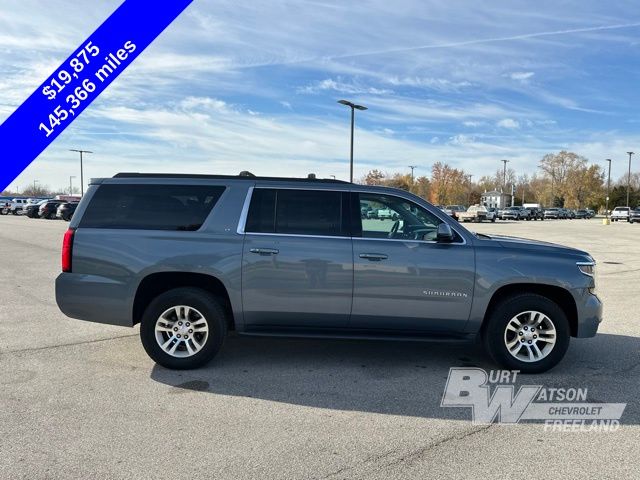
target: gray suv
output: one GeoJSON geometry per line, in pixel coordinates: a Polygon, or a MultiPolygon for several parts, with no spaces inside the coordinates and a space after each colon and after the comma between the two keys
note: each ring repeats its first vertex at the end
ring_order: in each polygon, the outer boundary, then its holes
{"type": "Polygon", "coordinates": [[[413,194],[392,188],[365,186],[331,180],[263,178],[244,173],[239,176],[132,174],[94,180],[77,209],[62,243],[62,272],[56,280],[56,298],[60,309],[70,318],[131,327],[139,323],[142,345],[153,360],[164,367],[182,369],[201,367],[218,353],[229,329],[243,335],[420,340],[481,341],[492,358],[503,367],[533,373],[548,370],[563,358],[571,337],[594,337],[601,319],[602,305],[595,293],[594,260],[584,251],[541,242],[471,233],[444,212],[413,194]],[[361,212],[390,210],[392,215],[379,220],[361,212]]]}

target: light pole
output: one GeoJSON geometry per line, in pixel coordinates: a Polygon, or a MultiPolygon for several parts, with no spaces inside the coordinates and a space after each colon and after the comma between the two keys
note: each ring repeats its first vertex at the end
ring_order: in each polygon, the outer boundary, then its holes
{"type": "Polygon", "coordinates": [[[629,207],[630,199],[630,183],[631,163],[631,158],[634,153],[635,152],[629,151],[626,153],[629,155],[628,170],[627,194],[626,205],[628,207],[629,207]]]}
{"type": "Polygon", "coordinates": [[[418,167],[410,165],[407,167],[411,169],[411,179],[412,185],[414,182],[414,169],[418,167]]]}
{"type": "Polygon", "coordinates": [[[33,184],[34,196],[36,196],[36,183],[39,183],[39,181],[34,179],[33,184]]]}
{"type": "Polygon", "coordinates": [[[503,192],[506,188],[506,166],[509,161],[510,160],[504,159],[500,161],[502,161],[504,165],[503,166],[503,192]]]}
{"type": "Polygon", "coordinates": [[[551,179],[551,185],[552,207],[555,207],[555,194],[554,190],[555,184],[555,168],[552,168],[551,179]]]}
{"type": "Polygon", "coordinates": [[[605,212],[606,219],[608,222],[609,216],[609,205],[610,189],[610,185],[611,163],[611,159],[605,159],[608,163],[608,169],[607,190],[605,212]]]}
{"type": "Polygon", "coordinates": [[[362,110],[360,111],[367,110],[367,107],[361,105],[355,104],[346,100],[339,100],[338,103],[350,107],[351,111],[351,130],[350,153],[350,182],[353,182],[353,160],[354,138],[354,133],[355,109],[362,110]]]}
{"type": "Polygon", "coordinates": [[[467,204],[471,203],[470,202],[470,196],[472,188],[472,185],[471,180],[473,176],[473,174],[468,174],[466,175],[467,179],[467,182],[469,186],[469,188],[467,198],[467,204]]]}
{"type": "Polygon", "coordinates": [[[70,187],[69,191],[69,195],[71,195],[73,194],[72,183],[72,179],[77,178],[74,176],[70,176],[69,179],[69,183],[70,187]]]}
{"type": "Polygon", "coordinates": [[[84,150],[74,149],[70,149],[70,151],[75,152],[79,152],[80,154],[80,163],[81,193],[81,197],[83,196],[84,192],[83,170],[83,153],[90,153],[92,154],[94,152],[84,150]]]}

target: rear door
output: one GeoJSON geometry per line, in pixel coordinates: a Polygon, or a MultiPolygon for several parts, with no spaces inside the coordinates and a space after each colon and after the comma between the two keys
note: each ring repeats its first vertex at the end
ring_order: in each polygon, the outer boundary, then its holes
{"type": "Polygon", "coordinates": [[[250,329],[275,327],[320,328],[347,327],[351,308],[353,285],[353,262],[348,209],[350,193],[331,190],[315,190],[288,188],[257,188],[253,190],[243,231],[245,235],[242,268],[242,297],[245,325],[250,329]]]}

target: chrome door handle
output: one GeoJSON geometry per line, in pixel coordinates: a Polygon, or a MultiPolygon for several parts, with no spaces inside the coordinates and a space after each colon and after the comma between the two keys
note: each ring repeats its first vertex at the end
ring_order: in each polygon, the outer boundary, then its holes
{"type": "Polygon", "coordinates": [[[358,257],[372,261],[379,261],[387,259],[389,257],[385,254],[371,253],[361,253],[358,257]]]}
{"type": "Polygon", "coordinates": [[[261,255],[274,255],[279,253],[279,249],[269,248],[251,248],[249,252],[254,253],[261,255]]]}

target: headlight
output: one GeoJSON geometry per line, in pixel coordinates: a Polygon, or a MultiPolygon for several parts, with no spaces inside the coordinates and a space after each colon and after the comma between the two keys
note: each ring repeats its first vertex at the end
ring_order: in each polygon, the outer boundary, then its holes
{"type": "Polygon", "coordinates": [[[596,295],[595,273],[595,269],[596,265],[595,260],[590,262],[577,262],[577,266],[582,273],[592,278],[592,284],[589,288],[589,293],[596,295]]]}
{"type": "Polygon", "coordinates": [[[595,262],[577,262],[577,265],[579,269],[583,274],[594,277],[595,275],[595,262]]]}

